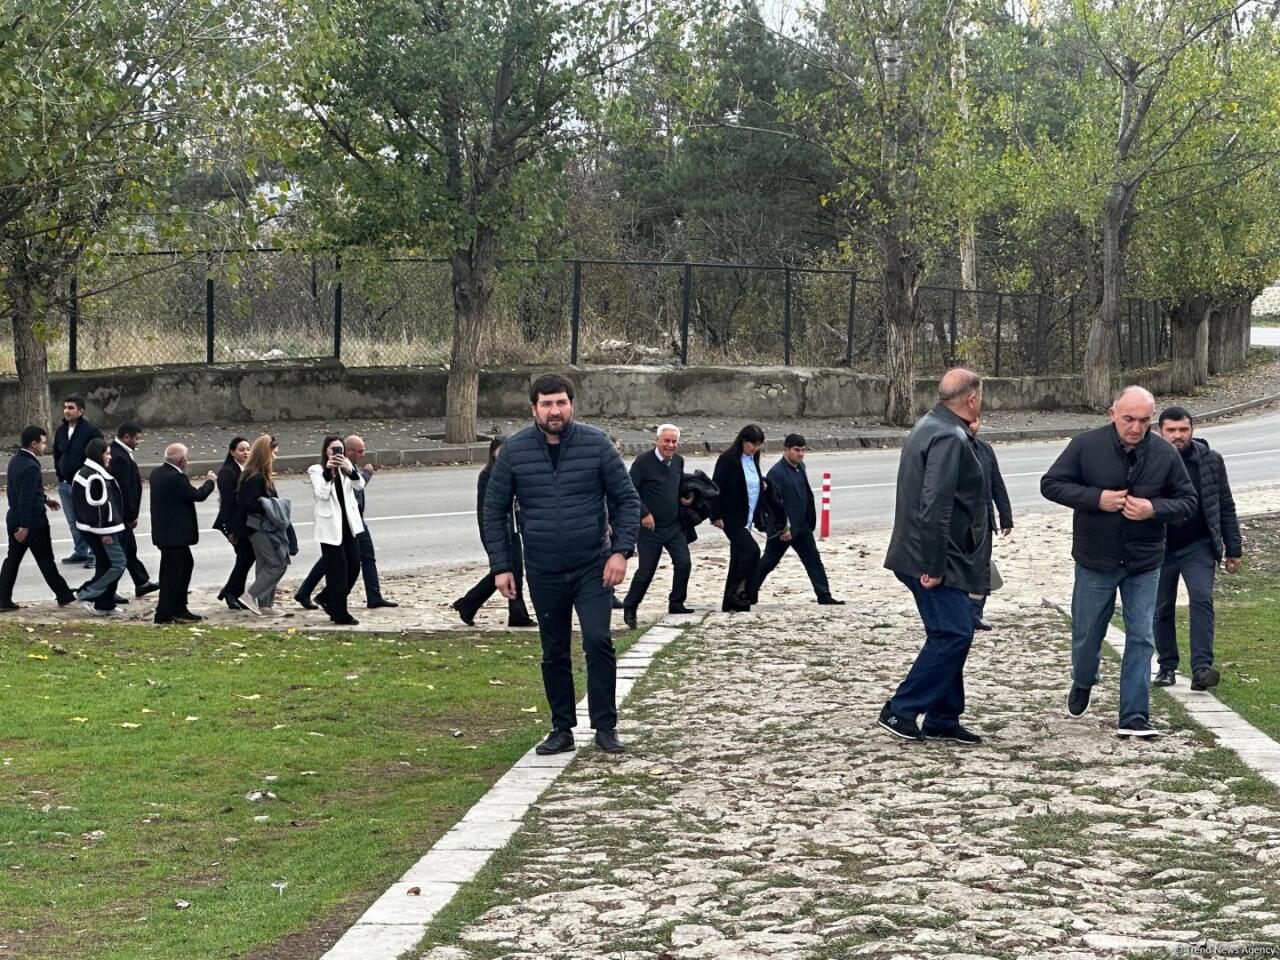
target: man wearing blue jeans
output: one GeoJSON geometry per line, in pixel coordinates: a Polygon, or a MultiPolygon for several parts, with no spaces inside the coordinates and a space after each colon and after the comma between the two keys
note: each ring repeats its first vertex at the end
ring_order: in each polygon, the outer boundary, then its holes
{"type": "Polygon", "coordinates": [[[1153,624],[1160,570],[1165,556],[1165,524],[1185,522],[1197,507],[1196,491],[1175,448],[1151,430],[1155,398],[1143,387],[1129,386],[1118,395],[1108,412],[1110,423],[1075,437],[1040,481],[1042,496],[1074,510],[1072,555],[1076,563],[1072,607],[1072,685],[1068,695],[1068,716],[1079,719],[1088,711],[1093,686],[1098,682],[1102,642],[1114,610],[1116,591],[1120,592],[1125,630],[1125,645],[1121,668],[1118,737],[1153,737],[1159,735],[1149,722],[1150,667],[1153,650],[1153,624]]]}
{"type": "Polygon", "coordinates": [[[959,723],[965,707],[963,672],[974,634],[974,620],[968,595],[989,593],[990,563],[989,495],[971,424],[979,419],[982,399],[982,380],[971,371],[957,368],[948,372],[938,386],[938,405],[915,424],[902,451],[898,474],[894,525],[885,564],[912,593],[925,630],[926,640],[908,674],[879,714],[879,728],[903,740],[943,740],[968,745],[980,744],[982,738],[959,723]]]}

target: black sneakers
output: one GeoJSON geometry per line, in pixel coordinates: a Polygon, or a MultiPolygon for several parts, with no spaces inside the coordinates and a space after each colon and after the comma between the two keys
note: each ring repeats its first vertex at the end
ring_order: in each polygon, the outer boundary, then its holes
{"type": "Polygon", "coordinates": [[[878,726],[897,738],[905,740],[923,740],[924,736],[914,719],[891,713],[890,705],[887,701],[880,714],[878,721],[878,726]]]}
{"type": "Polygon", "coordinates": [[[571,751],[575,749],[574,737],[571,730],[553,730],[544,741],[535,747],[535,752],[539,755],[551,755],[571,751]]]}
{"type": "Polygon", "coordinates": [[[1165,687],[1176,685],[1176,671],[1172,668],[1160,668],[1156,676],[1152,682],[1154,686],[1165,687]]]}
{"type": "Polygon", "coordinates": [[[1067,710],[1070,717],[1076,719],[1082,717],[1087,713],[1090,701],[1091,689],[1077,686],[1073,684],[1068,697],[1067,710]]]}
{"type": "Polygon", "coordinates": [[[1152,727],[1146,719],[1139,717],[1119,723],[1116,730],[1117,736],[1124,738],[1134,737],[1141,738],[1152,738],[1160,736],[1159,731],[1152,727]]]}
{"type": "Polygon", "coordinates": [[[615,754],[624,752],[625,748],[623,743],[618,737],[615,730],[596,730],[594,738],[596,745],[603,751],[607,753],[615,754]]]}
{"type": "Polygon", "coordinates": [[[1204,669],[1193,672],[1192,681],[1190,689],[1194,691],[1205,691],[1217,685],[1220,681],[1220,672],[1212,666],[1204,669]]]}
{"type": "Polygon", "coordinates": [[[922,728],[924,739],[948,741],[968,745],[976,745],[981,744],[983,738],[958,723],[943,727],[932,727],[927,722],[922,728]]]}

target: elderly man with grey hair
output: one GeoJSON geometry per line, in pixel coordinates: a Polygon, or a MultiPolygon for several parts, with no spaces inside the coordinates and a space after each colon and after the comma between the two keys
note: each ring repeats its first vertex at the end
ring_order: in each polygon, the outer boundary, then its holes
{"type": "Polygon", "coordinates": [[[1075,574],[1072,602],[1072,682],[1066,707],[1070,718],[1083,718],[1089,707],[1092,687],[1098,682],[1102,641],[1114,612],[1117,589],[1121,598],[1125,631],[1125,643],[1120,674],[1118,737],[1153,737],[1159,734],[1149,721],[1153,624],[1160,573],[1165,554],[1165,524],[1184,522],[1198,506],[1195,488],[1176,448],[1153,431],[1154,397],[1141,386],[1128,386],[1118,394],[1108,412],[1110,422],[1074,438],[1041,479],[1042,496],[1074,510],[1073,547],[1075,574]]]}
{"type": "Polygon", "coordinates": [[[623,604],[624,623],[633,630],[637,625],[637,610],[652,581],[664,549],[670,557],[674,568],[672,588],[668,598],[668,613],[692,613],[685,603],[691,570],[690,550],[681,523],[680,491],[684,466],[683,458],[678,452],[681,431],[674,424],[664,423],[656,429],[654,451],[638,456],[629,469],[630,478],[640,496],[643,511],[637,544],[638,566],[623,604]]]}
{"type": "Polygon", "coordinates": [[[150,473],[151,538],[161,555],[159,579],[160,586],[154,619],[157,624],[190,623],[204,619],[188,609],[188,593],[193,569],[192,546],[200,539],[195,504],[206,500],[215,488],[217,475],[210,470],[200,488],[193,487],[185,473],[188,462],[188,448],[175,442],[165,449],[164,462],[150,473]]]}

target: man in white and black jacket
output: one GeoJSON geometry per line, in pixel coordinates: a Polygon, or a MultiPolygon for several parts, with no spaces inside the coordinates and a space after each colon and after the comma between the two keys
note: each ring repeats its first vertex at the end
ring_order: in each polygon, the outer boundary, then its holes
{"type": "Polygon", "coordinates": [[[75,524],[95,555],[98,572],[94,579],[78,591],[77,596],[91,613],[100,616],[116,615],[116,587],[126,568],[126,554],[119,535],[125,528],[122,498],[118,484],[108,469],[111,452],[105,440],[99,436],[90,441],[85,448],[85,461],[72,478],[72,496],[75,524]]]}
{"type": "Polygon", "coordinates": [[[1176,635],[1175,614],[1179,578],[1186,584],[1189,597],[1191,690],[1202,691],[1217,685],[1221,673],[1213,666],[1214,616],[1213,589],[1218,563],[1224,561],[1227,574],[1239,572],[1242,555],[1242,542],[1236,510],[1222,456],[1209,448],[1208,442],[1194,437],[1194,420],[1185,407],[1173,406],[1161,412],[1158,424],[1160,435],[1178,450],[1198,496],[1198,508],[1186,522],[1168,527],[1165,553],[1157,591],[1154,632],[1159,668],[1154,683],[1159,686],[1174,686],[1179,659],[1176,635]]]}
{"type": "Polygon", "coordinates": [[[73,479],[84,462],[87,446],[94,438],[102,438],[101,430],[85,418],[85,399],[77,395],[64,397],[63,406],[64,418],[55,433],[52,455],[58,483],[58,492],[64,515],[70,530],[74,546],[73,552],[61,561],[65,564],[95,565],[95,557],[90,544],[76,524],[73,500],[73,479]]]}
{"type": "Polygon", "coordinates": [[[1120,709],[1116,735],[1123,737],[1153,737],[1159,734],[1149,723],[1150,666],[1154,648],[1153,623],[1158,583],[1165,552],[1166,524],[1183,522],[1197,507],[1196,491],[1175,448],[1150,430],[1154,416],[1154,397],[1141,386],[1126,387],[1109,408],[1110,423],[1075,437],[1040,480],[1044,498],[1074,509],[1072,556],[1076,562],[1072,605],[1072,680],[1067,706],[1069,717],[1082,718],[1089,708],[1092,687],[1098,682],[1102,642],[1113,614],[1117,589],[1123,604],[1125,642],[1120,674],[1120,709]]]}
{"type": "Polygon", "coordinates": [[[116,438],[112,441],[109,471],[115,478],[120,489],[124,516],[125,528],[119,536],[126,553],[126,568],[135,585],[135,596],[142,597],[159,589],[159,584],[151,581],[145,566],[139,558],[135,530],[139,521],[143,487],[139,471],[135,459],[135,452],[143,438],[143,431],[140,425],[131,421],[127,421],[119,426],[116,438]]]}

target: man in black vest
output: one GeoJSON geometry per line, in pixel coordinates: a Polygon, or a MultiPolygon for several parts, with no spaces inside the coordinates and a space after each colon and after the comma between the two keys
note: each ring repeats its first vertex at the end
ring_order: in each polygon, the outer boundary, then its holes
{"type": "Polygon", "coordinates": [[[152,472],[149,479],[151,503],[152,542],[160,549],[161,556],[159,596],[154,619],[157,624],[197,622],[203,618],[188,609],[188,592],[193,569],[191,546],[198,542],[199,534],[195,504],[208,498],[215,488],[217,474],[210,470],[199,489],[192,486],[185,473],[188,462],[188,448],[175,442],[166,448],[164,462],[152,472]]]}
{"type": "Polygon", "coordinates": [[[85,401],[83,397],[72,395],[63,399],[64,419],[56,431],[52,456],[58,481],[58,490],[64,516],[69,526],[74,547],[73,552],[61,561],[65,564],[79,564],[83,566],[95,566],[95,558],[89,542],[76,525],[73,496],[73,482],[77,472],[84,465],[86,448],[92,439],[102,437],[101,430],[84,417],[85,401]]]}
{"type": "Polygon", "coordinates": [[[151,581],[145,567],[139,559],[135,531],[139,520],[142,492],[142,481],[134,455],[143,438],[143,431],[140,425],[132,421],[121,424],[111,448],[111,457],[108,469],[120,487],[124,516],[125,528],[118,536],[125,551],[128,573],[135,584],[136,597],[142,597],[159,589],[159,584],[151,581]]]}
{"type": "Polygon", "coordinates": [[[793,548],[801,559],[816,595],[817,603],[824,605],[843,605],[844,601],[832,597],[825,568],[820,556],[814,534],[817,521],[815,503],[804,462],[808,443],[802,435],[794,433],[785,436],[783,456],[768,472],[767,479],[773,489],[779,491],[784,505],[788,528],[776,537],[769,538],[758,570],[756,592],[770,573],[774,570],[789,548],[793,548]]]}
{"type": "Polygon", "coordinates": [[[28,550],[32,553],[46,583],[54,593],[60,606],[65,606],[76,600],[72,590],[58,571],[53,554],[47,509],[60,510],[59,503],[45,495],[39,459],[43,454],[47,440],[47,429],[29,425],[20,436],[20,449],[10,460],[7,471],[7,487],[8,509],[6,516],[8,539],[8,552],[0,572],[0,610],[5,612],[20,609],[12,600],[12,593],[22,559],[28,550]]]}
{"type": "Polygon", "coordinates": [[[685,603],[691,570],[691,556],[681,523],[680,491],[684,462],[677,450],[680,438],[679,428],[667,422],[657,428],[654,452],[641,455],[631,465],[629,475],[642,503],[643,513],[637,544],[638,568],[623,602],[623,620],[630,629],[637,628],[637,609],[651,584],[664,548],[670,556],[673,566],[673,580],[668,602],[668,613],[692,613],[685,603]]]}
{"type": "Polygon", "coordinates": [[[1158,423],[1160,435],[1178,450],[1196,491],[1199,506],[1187,522],[1167,526],[1165,553],[1157,590],[1154,631],[1159,668],[1155,686],[1174,686],[1179,659],[1176,636],[1175,613],[1179,577],[1186,583],[1190,604],[1191,690],[1202,691],[1217,685],[1221,673],[1213,666],[1214,615],[1213,588],[1218,563],[1223,560],[1227,574],[1236,574],[1241,566],[1242,542],[1236,510],[1222,456],[1209,448],[1207,441],[1195,438],[1192,414],[1176,405],[1161,412],[1158,423]]]}

